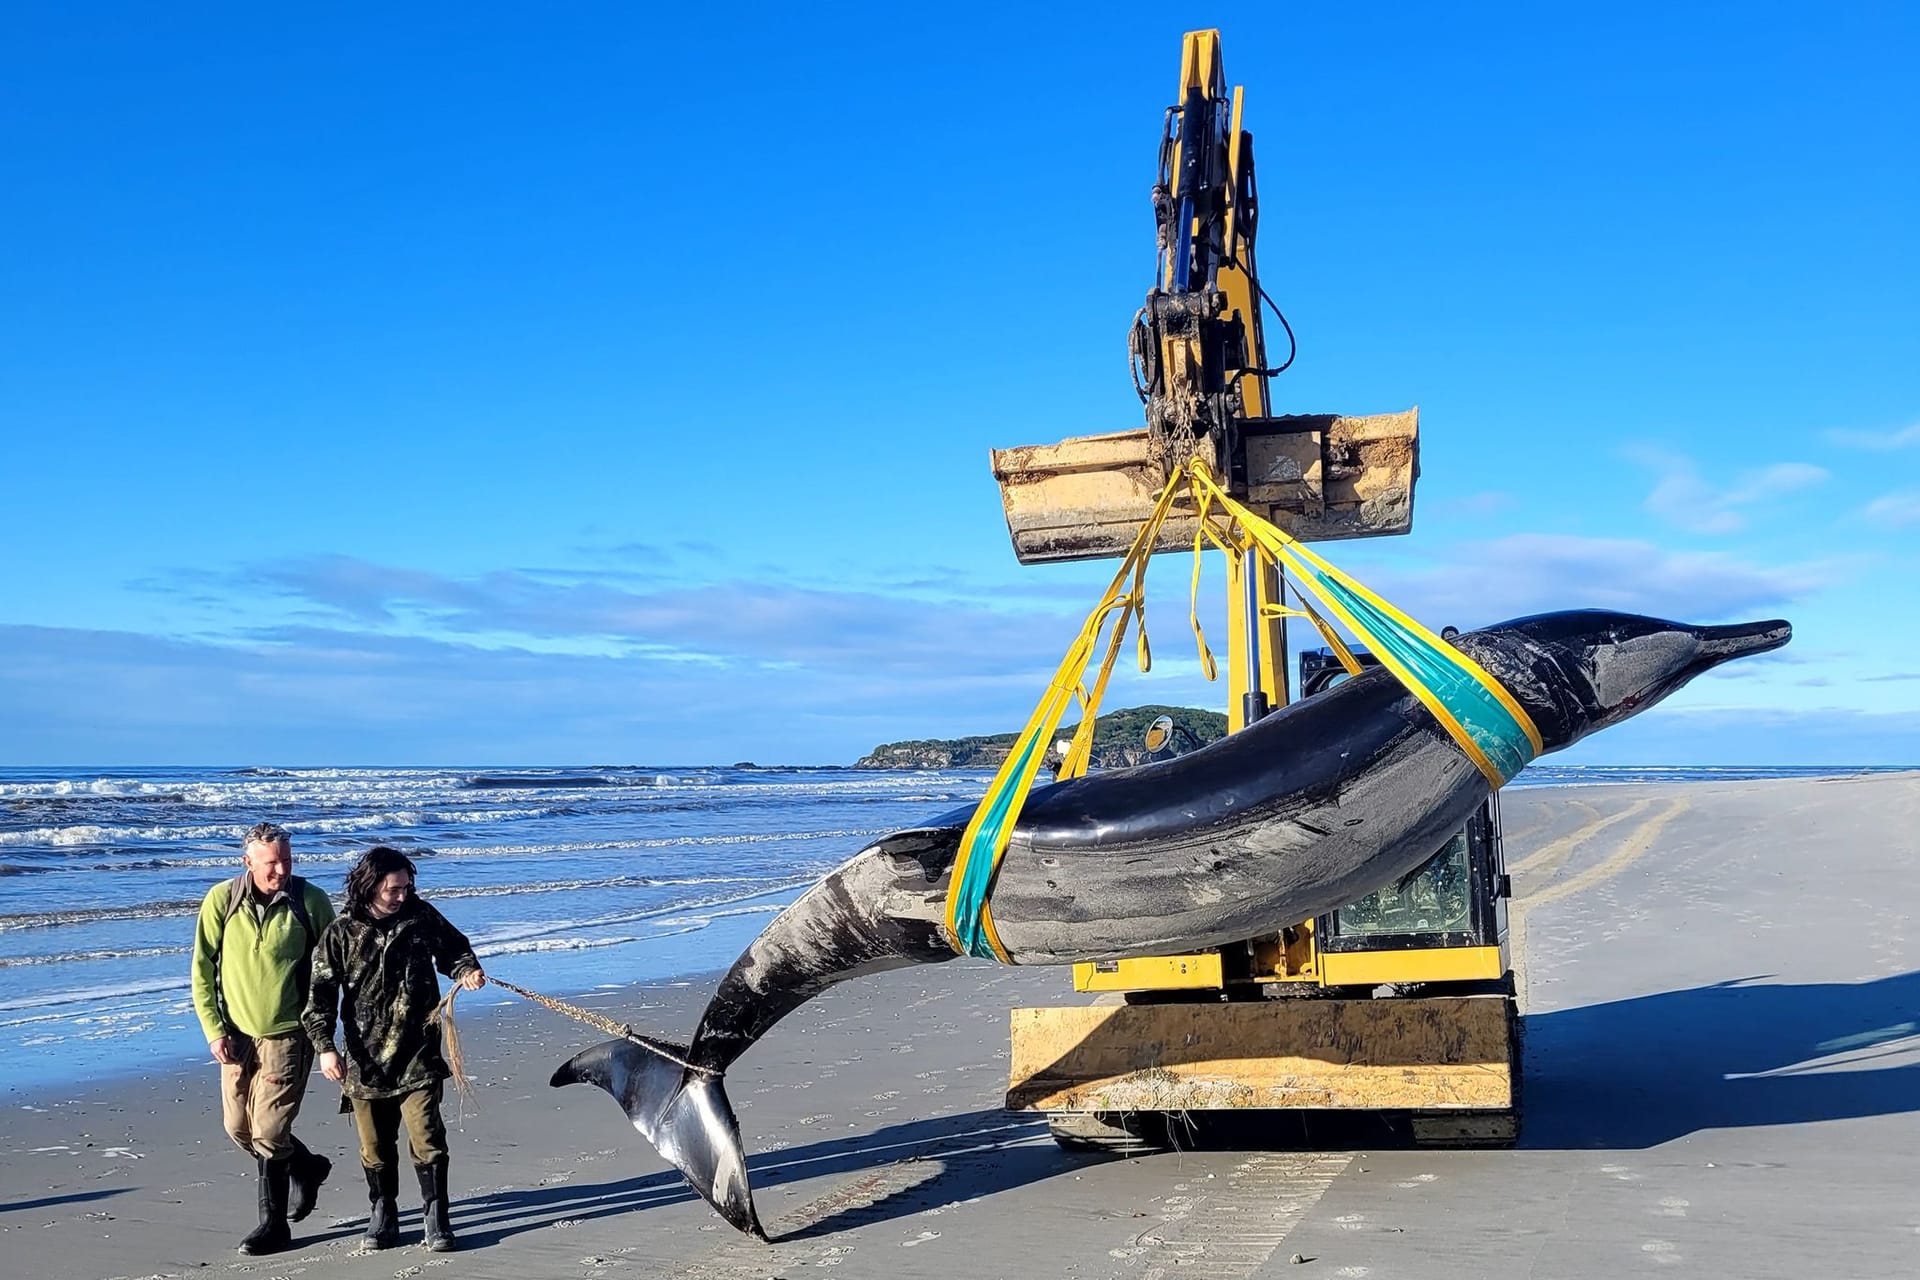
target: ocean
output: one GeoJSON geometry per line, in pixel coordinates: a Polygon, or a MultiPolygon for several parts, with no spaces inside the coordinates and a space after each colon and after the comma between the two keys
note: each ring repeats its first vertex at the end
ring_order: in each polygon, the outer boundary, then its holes
{"type": "MultiPolygon", "coordinates": [[[[365,849],[380,842],[405,850],[420,867],[419,889],[471,938],[488,969],[524,987],[559,995],[645,982],[673,982],[723,967],[803,888],[879,834],[916,824],[980,797],[990,775],[977,771],[872,772],[832,768],[620,767],[564,768],[227,768],[0,769],[0,1086],[17,1090],[206,1058],[188,987],[189,948],[198,904],[210,885],[239,873],[240,832],[266,818],[293,832],[295,871],[338,897],[346,871],[365,849]]],[[[1511,786],[1587,785],[1834,774],[1837,768],[1720,769],[1533,766],[1511,786]]],[[[467,1007],[515,998],[488,990],[462,1002],[467,1007]]]]}

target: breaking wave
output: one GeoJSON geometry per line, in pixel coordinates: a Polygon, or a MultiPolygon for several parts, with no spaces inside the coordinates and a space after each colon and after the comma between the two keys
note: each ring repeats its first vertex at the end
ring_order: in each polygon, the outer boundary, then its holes
{"type": "Polygon", "coordinates": [[[185,955],[189,953],[190,947],[179,946],[88,950],[49,954],[36,954],[0,957],[0,968],[6,968],[147,957],[185,955]]]}
{"type": "MultiPolygon", "coordinates": [[[[79,824],[0,832],[0,846],[98,847],[135,842],[204,842],[217,840],[237,847],[248,824],[219,823],[184,826],[79,824]]],[[[410,810],[343,817],[325,817],[299,821],[295,839],[309,835],[351,833],[385,829],[501,823],[530,818],[572,815],[576,810],[562,806],[451,810],[410,810]]]]}

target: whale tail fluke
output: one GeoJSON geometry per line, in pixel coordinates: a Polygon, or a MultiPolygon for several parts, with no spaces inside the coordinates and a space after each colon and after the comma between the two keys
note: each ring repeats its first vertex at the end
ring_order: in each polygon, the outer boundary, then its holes
{"type": "Polygon", "coordinates": [[[666,1041],[615,1038],[583,1051],[558,1068],[549,1081],[554,1088],[581,1082],[598,1086],[620,1103],[635,1127],[731,1225],[760,1239],[767,1239],[754,1207],[738,1126],[720,1074],[683,1066],[689,1050],[666,1041]]]}

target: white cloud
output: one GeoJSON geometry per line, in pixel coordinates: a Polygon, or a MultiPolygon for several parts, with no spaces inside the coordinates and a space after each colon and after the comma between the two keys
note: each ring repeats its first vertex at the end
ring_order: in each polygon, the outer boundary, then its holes
{"type": "Polygon", "coordinates": [[[1572,608],[1605,608],[1697,622],[1765,616],[1827,585],[1839,570],[1827,562],[1751,562],[1725,552],[1674,552],[1644,541],[1541,534],[1521,534],[1454,547],[1445,561],[1416,564],[1389,560],[1359,576],[1399,606],[1432,625],[1476,626],[1533,613],[1572,608]]]}
{"type": "Polygon", "coordinates": [[[341,555],[253,565],[219,584],[256,605],[248,615],[259,618],[261,599],[277,601],[271,626],[239,634],[274,641],[294,627],[343,627],[375,634],[441,637],[479,645],[552,653],[591,653],[723,666],[746,664],[818,671],[991,672],[1032,661],[1057,662],[1095,596],[1091,590],[1065,600],[1056,584],[1045,593],[997,592],[955,581],[840,588],[799,584],[774,570],[758,580],[652,583],[613,580],[596,571],[504,570],[461,576],[370,563],[341,555]]]}
{"type": "Polygon", "coordinates": [[[1695,463],[1685,456],[1641,445],[1627,451],[1629,457],[1656,472],[1657,479],[1643,506],[1651,513],[1688,532],[1716,535],[1738,532],[1747,526],[1745,509],[1827,481],[1831,473],[1815,464],[1799,462],[1778,463],[1741,473],[1730,486],[1717,486],[1702,478],[1695,463]]]}
{"type": "Polygon", "coordinates": [[[1870,502],[1861,513],[1869,522],[1884,528],[1901,528],[1920,523],[1920,491],[1909,490],[1887,494],[1870,502]]]}
{"type": "MultiPolygon", "coordinates": [[[[192,580],[195,590],[216,589],[232,603],[222,630],[198,639],[0,627],[0,659],[18,678],[0,693],[0,721],[18,729],[13,748],[34,758],[227,759],[235,743],[277,759],[460,760],[487,753],[529,761],[638,758],[663,740],[683,759],[847,760],[885,739],[1014,729],[1024,719],[1092,600],[1056,575],[1032,598],[935,574],[845,590],[776,574],[757,580],[642,582],[585,570],[507,570],[459,576],[335,557],[318,557],[192,580]],[[264,737],[248,726],[269,705],[276,727],[264,737]]],[[[1672,552],[1645,541],[1528,534],[1451,546],[1442,560],[1380,545],[1365,552],[1361,578],[1427,623],[1471,627],[1556,608],[1611,608],[1699,622],[1774,616],[1836,576],[1833,564],[1749,561],[1721,551],[1672,552]]],[[[1134,675],[1130,644],[1107,700],[1111,708],[1150,700],[1217,706],[1224,693],[1199,679],[1186,620],[1186,566],[1171,557],[1156,575],[1150,612],[1157,659],[1152,677],[1134,675]]],[[[1203,587],[1202,613],[1218,658],[1226,662],[1216,581],[1203,587]]]]}
{"type": "MultiPolygon", "coordinates": [[[[0,683],[0,762],[136,760],[151,763],[357,762],[402,764],[759,761],[791,763],[847,762],[887,739],[1014,730],[1026,715],[1046,673],[1012,666],[1000,674],[958,673],[939,679],[856,671],[768,672],[744,667],[717,679],[695,679],[657,663],[579,655],[557,655],[340,632],[313,632],[266,644],[208,644],[126,634],[0,625],[0,661],[21,678],[0,683]]],[[[1692,707],[1677,699],[1622,727],[1596,736],[1553,762],[1682,763],[1920,762],[1920,719],[1911,714],[1822,707],[1787,709],[1692,707]]],[[[1217,706],[1221,693],[1187,677],[1153,683],[1118,677],[1108,705],[1167,699],[1217,706]]]]}
{"type": "Polygon", "coordinates": [[[20,678],[0,684],[1,762],[135,760],[156,762],[365,761],[371,763],[545,762],[757,759],[790,763],[846,762],[888,739],[1017,729],[1045,683],[1053,661],[1010,654],[997,671],[980,661],[937,676],[880,669],[767,670],[744,662],[724,672],[689,672],[677,663],[315,629],[244,643],[179,640],[127,633],[0,625],[0,662],[20,678]]]}
{"type": "Polygon", "coordinates": [[[1920,445],[1920,421],[1907,427],[1891,431],[1879,432],[1844,429],[1833,429],[1823,433],[1830,442],[1845,447],[1884,451],[1893,450],[1920,445]]]}

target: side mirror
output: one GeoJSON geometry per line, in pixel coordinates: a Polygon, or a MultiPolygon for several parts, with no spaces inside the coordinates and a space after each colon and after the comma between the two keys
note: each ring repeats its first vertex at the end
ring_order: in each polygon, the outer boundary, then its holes
{"type": "Polygon", "coordinates": [[[1190,730],[1177,724],[1169,714],[1161,714],[1150,723],[1143,737],[1143,746],[1149,756],[1156,756],[1174,745],[1177,740],[1183,741],[1182,751],[1198,750],[1203,744],[1190,730]]]}

